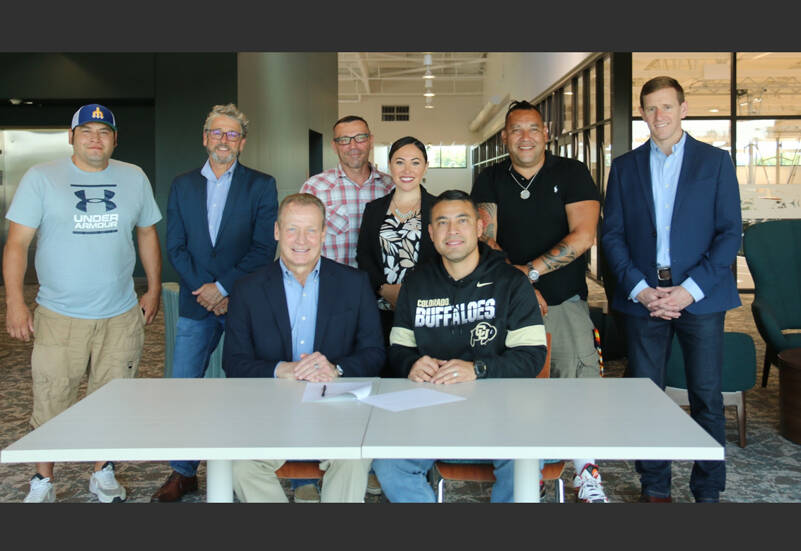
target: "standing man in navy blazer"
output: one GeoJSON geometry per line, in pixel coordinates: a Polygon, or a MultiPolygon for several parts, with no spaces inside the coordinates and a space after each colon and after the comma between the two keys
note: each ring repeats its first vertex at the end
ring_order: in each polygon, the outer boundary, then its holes
{"type": "MultiPolygon", "coordinates": [[[[170,261],[180,276],[179,317],[177,325],[172,378],[200,378],[204,376],[211,354],[218,344],[223,333],[230,292],[239,278],[273,261],[276,246],[272,230],[276,219],[277,195],[275,179],[271,176],[245,167],[237,160],[245,145],[249,121],[234,104],[214,106],[204,122],[203,143],[210,155],[203,167],[178,176],[172,182],[167,209],[167,249],[170,261]]],[[[179,500],[185,493],[197,489],[197,461],[172,461],[173,471],[163,485],[152,497],[152,501],[166,502],[179,500]]]]}
{"type": "MultiPolygon", "coordinates": [[[[377,376],[386,358],[378,310],[373,289],[365,272],[320,256],[325,236],[325,205],[313,195],[302,193],[288,196],[282,201],[274,231],[280,254],[280,259],[241,280],[234,286],[227,323],[223,367],[228,377],[272,377],[297,381],[327,382],[342,377],[366,377],[377,376]]],[[[274,472],[284,464],[283,460],[234,461],[233,483],[238,499],[243,502],[287,502],[286,496],[274,472]]],[[[371,459],[353,460],[323,460],[320,466],[324,472],[321,502],[363,502],[371,459]]]]}
{"type": "MultiPolygon", "coordinates": [[[[731,267],[740,246],[742,229],[739,187],[729,153],[693,139],[681,129],[681,120],[688,113],[683,91],[677,80],[662,75],[646,82],[640,94],[640,112],[650,131],[649,142],[615,159],[611,167],[604,208],[602,243],[611,269],[618,282],[611,306],[625,315],[629,376],[650,378],[664,389],[666,368],[674,332],[678,337],[684,356],[692,418],[725,447],[725,421],[721,391],[724,320],[726,310],[741,305],[731,267]]],[[[717,502],[725,486],[725,461],[695,461],[689,484],[696,502],[717,502]]],[[[641,478],[642,502],[671,502],[671,465],[669,461],[636,461],[636,466],[641,478]]]]}

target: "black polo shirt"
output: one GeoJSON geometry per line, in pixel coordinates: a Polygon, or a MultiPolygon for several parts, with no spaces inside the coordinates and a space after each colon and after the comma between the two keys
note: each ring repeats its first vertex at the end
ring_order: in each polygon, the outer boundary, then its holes
{"type": "MultiPolygon", "coordinates": [[[[497,241],[514,264],[524,264],[540,256],[561,241],[569,232],[565,204],[588,200],[600,200],[597,188],[585,164],[576,160],[552,155],[546,151],[545,162],[528,189],[530,195],[528,199],[522,199],[520,193],[529,180],[516,173],[517,181],[510,172],[511,159],[482,170],[473,187],[471,195],[476,203],[495,203],[497,207],[498,228],[497,241]]],[[[588,293],[585,276],[587,258],[583,255],[574,261],[553,272],[542,275],[535,286],[541,293],[548,304],[559,304],[577,293],[584,300],[588,293]]]]}

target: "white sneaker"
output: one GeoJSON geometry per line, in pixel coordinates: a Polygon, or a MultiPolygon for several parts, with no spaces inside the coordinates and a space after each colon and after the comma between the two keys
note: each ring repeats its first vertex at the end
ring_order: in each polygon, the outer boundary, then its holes
{"type": "Polygon", "coordinates": [[[575,476],[573,483],[575,488],[578,501],[586,503],[608,503],[608,500],[603,489],[601,477],[596,465],[588,463],[579,474],[575,476]]]}
{"type": "Polygon", "coordinates": [[[43,477],[37,472],[32,478],[30,482],[30,488],[29,492],[25,498],[23,503],[51,503],[55,502],[55,492],[54,487],[49,477],[43,477]]]}
{"type": "Polygon", "coordinates": [[[101,470],[93,473],[90,479],[89,487],[89,491],[97,496],[98,500],[103,503],[116,503],[125,501],[126,497],[126,490],[117,481],[114,474],[114,466],[112,462],[106,462],[101,470]]]}

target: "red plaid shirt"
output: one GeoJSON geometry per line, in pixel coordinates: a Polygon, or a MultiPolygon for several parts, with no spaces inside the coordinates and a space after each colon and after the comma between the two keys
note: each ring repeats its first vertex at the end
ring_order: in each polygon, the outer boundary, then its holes
{"type": "Polygon", "coordinates": [[[308,179],[301,188],[299,192],[313,194],[321,200],[326,208],[326,233],[322,250],[322,256],[356,268],[356,246],[364,208],[368,202],[388,194],[394,187],[391,177],[370,165],[371,172],[367,180],[360,186],[351,181],[339,165],[334,169],[329,169],[308,179]]]}

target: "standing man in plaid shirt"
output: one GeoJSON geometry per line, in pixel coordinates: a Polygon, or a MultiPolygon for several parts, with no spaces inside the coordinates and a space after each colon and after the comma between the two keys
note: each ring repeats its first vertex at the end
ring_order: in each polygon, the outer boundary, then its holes
{"type": "MultiPolygon", "coordinates": [[[[326,218],[326,228],[324,242],[322,246],[322,256],[357,269],[356,248],[364,208],[367,203],[389,193],[393,187],[391,176],[377,170],[368,160],[373,146],[373,137],[365,120],[357,115],[349,115],[341,118],[334,124],[332,146],[339,159],[338,166],[311,177],[301,186],[300,193],[309,193],[320,199],[325,206],[326,218]]],[[[296,502],[316,502],[320,500],[315,480],[292,480],[296,502]]],[[[371,471],[368,478],[367,492],[379,496],[381,489],[375,474],[371,471]]]]}
{"type": "Polygon", "coordinates": [[[341,263],[356,267],[356,245],[363,212],[366,203],[383,196],[390,192],[393,186],[391,176],[377,170],[369,161],[369,155],[373,145],[373,137],[365,120],[359,116],[349,115],[340,119],[334,124],[332,145],[340,161],[336,168],[327,170],[312,177],[303,184],[299,192],[313,194],[323,202],[326,208],[326,232],[322,252],[323,256],[341,263]]]}

